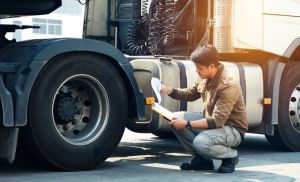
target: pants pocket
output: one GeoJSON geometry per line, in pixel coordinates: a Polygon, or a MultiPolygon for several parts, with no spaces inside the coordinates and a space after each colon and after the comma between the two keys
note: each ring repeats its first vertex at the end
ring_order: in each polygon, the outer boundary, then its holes
{"type": "Polygon", "coordinates": [[[235,129],[229,126],[225,126],[224,129],[224,130],[226,134],[226,145],[230,147],[234,147],[238,145],[239,145],[240,141],[240,137],[238,133],[236,134],[234,130],[235,130],[235,129]]]}

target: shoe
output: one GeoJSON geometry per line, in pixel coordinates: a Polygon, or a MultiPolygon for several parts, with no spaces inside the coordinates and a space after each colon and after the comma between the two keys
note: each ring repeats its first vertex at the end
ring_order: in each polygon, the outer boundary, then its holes
{"type": "Polygon", "coordinates": [[[233,173],[235,170],[235,164],[236,166],[239,160],[238,156],[237,156],[233,158],[228,158],[222,159],[222,163],[218,170],[218,173],[233,173]]]}
{"type": "Polygon", "coordinates": [[[212,160],[203,158],[201,155],[197,154],[196,154],[194,158],[188,163],[182,163],[180,166],[181,170],[214,170],[214,165],[212,160]]]}

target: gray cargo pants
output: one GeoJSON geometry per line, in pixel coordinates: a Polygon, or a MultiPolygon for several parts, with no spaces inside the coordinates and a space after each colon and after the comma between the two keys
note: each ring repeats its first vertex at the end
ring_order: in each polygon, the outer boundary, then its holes
{"type": "MultiPolygon", "coordinates": [[[[199,154],[206,158],[220,159],[227,158],[232,158],[237,156],[237,150],[231,147],[238,146],[241,141],[241,137],[239,133],[235,128],[229,126],[225,126],[222,128],[206,130],[195,129],[189,130],[183,129],[185,130],[178,130],[173,127],[171,129],[182,145],[186,150],[190,152],[199,154]]],[[[183,118],[186,120],[198,120],[204,118],[202,113],[180,112],[175,113],[179,118],[183,118]]]]}

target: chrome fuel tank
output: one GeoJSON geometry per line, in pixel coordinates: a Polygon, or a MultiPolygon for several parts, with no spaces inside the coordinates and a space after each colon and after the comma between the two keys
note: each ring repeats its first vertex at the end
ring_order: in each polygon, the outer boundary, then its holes
{"type": "MultiPolygon", "coordinates": [[[[151,87],[151,77],[158,77],[165,85],[177,88],[184,88],[192,86],[198,77],[194,63],[192,61],[184,60],[175,60],[162,61],[159,59],[138,59],[130,61],[135,71],[135,77],[141,90],[143,91],[145,97],[154,97],[154,93],[151,87]]],[[[246,104],[247,116],[250,127],[256,126],[260,124],[262,120],[263,108],[263,73],[261,68],[259,65],[248,63],[239,63],[223,62],[224,66],[233,74],[240,83],[243,92],[243,96],[246,104]]],[[[193,102],[184,103],[173,99],[168,96],[162,96],[161,105],[174,112],[179,111],[202,112],[203,108],[202,100],[201,98],[193,102]]],[[[150,106],[146,108],[146,121],[141,121],[141,123],[149,123],[154,120],[159,120],[158,124],[159,124],[158,128],[164,128],[166,125],[165,119],[160,116],[156,113],[152,111],[150,106]]]]}

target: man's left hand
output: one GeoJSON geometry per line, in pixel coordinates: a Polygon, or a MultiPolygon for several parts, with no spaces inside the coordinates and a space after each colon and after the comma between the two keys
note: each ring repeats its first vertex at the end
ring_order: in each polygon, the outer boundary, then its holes
{"type": "Polygon", "coordinates": [[[173,126],[177,129],[180,130],[181,129],[185,129],[186,127],[187,121],[183,119],[175,118],[173,118],[169,124],[172,126],[173,126]]]}

